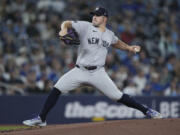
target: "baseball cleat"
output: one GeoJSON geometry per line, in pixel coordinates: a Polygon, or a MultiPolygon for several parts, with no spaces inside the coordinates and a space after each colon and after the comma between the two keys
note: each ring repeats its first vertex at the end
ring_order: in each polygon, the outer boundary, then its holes
{"type": "Polygon", "coordinates": [[[44,123],[39,116],[37,117],[36,117],[32,119],[23,121],[23,124],[29,126],[41,126],[42,127],[47,125],[46,120],[44,123]]]}
{"type": "Polygon", "coordinates": [[[146,111],[146,115],[148,118],[155,119],[162,119],[163,118],[162,114],[152,109],[148,109],[147,113],[146,111]]]}

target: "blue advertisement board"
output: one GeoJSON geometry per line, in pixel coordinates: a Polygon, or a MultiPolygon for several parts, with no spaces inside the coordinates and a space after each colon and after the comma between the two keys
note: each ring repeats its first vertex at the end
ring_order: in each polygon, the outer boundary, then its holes
{"type": "MultiPolygon", "coordinates": [[[[50,124],[71,123],[87,122],[96,121],[111,120],[144,118],[144,115],[139,111],[125,106],[121,104],[115,102],[103,96],[98,96],[86,95],[76,96],[78,95],[72,96],[69,95],[65,96],[61,96],[58,101],[56,105],[49,114],[46,121],[50,124]]],[[[42,95],[40,96],[0,96],[0,124],[21,124],[23,120],[31,118],[39,114],[47,96],[48,95],[42,95]]],[[[180,97],[135,97],[136,100],[162,113],[164,117],[169,118],[180,118],[180,97]]]]}

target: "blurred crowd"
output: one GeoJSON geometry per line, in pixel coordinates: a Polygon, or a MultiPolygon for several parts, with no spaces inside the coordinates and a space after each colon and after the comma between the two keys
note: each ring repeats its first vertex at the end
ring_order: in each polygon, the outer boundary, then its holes
{"type": "MultiPolygon", "coordinates": [[[[120,90],[133,96],[176,96],[180,95],[180,22],[180,1],[176,0],[108,0],[104,1],[92,0],[88,1],[82,0],[0,0],[0,95],[25,95],[49,92],[57,80],[66,72],[75,66],[77,47],[66,47],[59,39],[58,34],[61,22],[65,20],[81,20],[92,21],[88,13],[98,5],[106,7],[109,11],[110,15],[107,27],[115,32],[118,37],[123,41],[129,44],[136,44],[141,45],[142,51],[138,54],[133,54],[129,52],[116,50],[110,47],[106,63],[106,70],[112,79],[117,85],[120,90]]],[[[95,88],[89,87],[81,87],[69,94],[82,93],[99,94],[95,88]]]]}

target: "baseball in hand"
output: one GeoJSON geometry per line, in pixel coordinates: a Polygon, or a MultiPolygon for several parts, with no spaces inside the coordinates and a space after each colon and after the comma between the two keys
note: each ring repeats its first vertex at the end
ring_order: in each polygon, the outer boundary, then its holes
{"type": "Polygon", "coordinates": [[[137,53],[138,51],[139,53],[140,49],[139,47],[135,47],[134,49],[137,53]]]}

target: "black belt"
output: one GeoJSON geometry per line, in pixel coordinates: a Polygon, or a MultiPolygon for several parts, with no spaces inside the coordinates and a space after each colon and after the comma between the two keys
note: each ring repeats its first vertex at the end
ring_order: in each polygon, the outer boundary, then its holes
{"type": "MultiPolygon", "coordinates": [[[[97,68],[97,66],[82,66],[86,69],[89,70],[93,70],[97,68]]],[[[75,66],[78,68],[80,68],[80,66],[78,65],[75,66]]]]}

